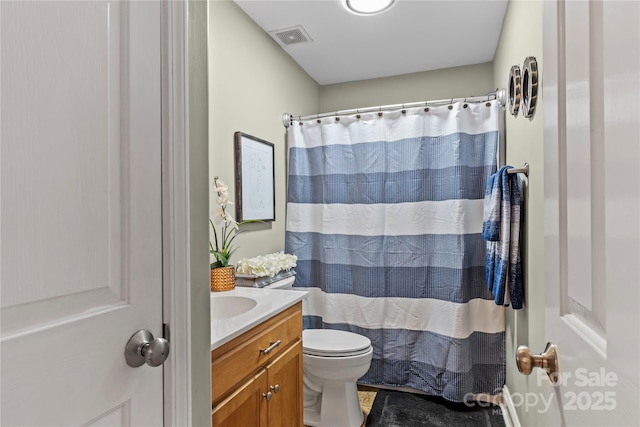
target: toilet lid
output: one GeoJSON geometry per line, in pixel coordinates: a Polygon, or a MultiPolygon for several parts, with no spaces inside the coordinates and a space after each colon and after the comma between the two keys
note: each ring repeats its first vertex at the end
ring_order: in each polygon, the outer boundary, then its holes
{"type": "Polygon", "coordinates": [[[325,356],[342,357],[358,355],[367,352],[371,345],[370,339],[361,335],[345,331],[325,329],[308,329],[303,331],[303,353],[316,356],[325,356]]]}

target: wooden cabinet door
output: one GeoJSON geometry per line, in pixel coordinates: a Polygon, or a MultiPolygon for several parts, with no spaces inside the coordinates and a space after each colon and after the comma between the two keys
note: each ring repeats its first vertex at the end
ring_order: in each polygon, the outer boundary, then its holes
{"type": "Polygon", "coordinates": [[[299,427],[303,425],[303,405],[302,400],[303,396],[302,381],[302,342],[298,341],[269,365],[267,370],[269,389],[272,393],[272,397],[268,403],[269,419],[269,427],[299,427]]]}
{"type": "Polygon", "coordinates": [[[263,395],[268,389],[266,370],[262,369],[258,374],[238,388],[235,392],[213,409],[212,418],[212,427],[267,427],[268,423],[267,416],[267,400],[263,395]]]}

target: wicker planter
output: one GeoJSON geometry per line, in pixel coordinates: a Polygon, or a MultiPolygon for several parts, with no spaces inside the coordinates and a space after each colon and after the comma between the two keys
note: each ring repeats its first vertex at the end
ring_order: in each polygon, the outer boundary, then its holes
{"type": "Polygon", "coordinates": [[[215,292],[220,291],[228,291],[234,289],[236,284],[235,281],[235,266],[228,266],[226,267],[220,267],[211,269],[210,283],[210,287],[211,291],[215,292]]]}

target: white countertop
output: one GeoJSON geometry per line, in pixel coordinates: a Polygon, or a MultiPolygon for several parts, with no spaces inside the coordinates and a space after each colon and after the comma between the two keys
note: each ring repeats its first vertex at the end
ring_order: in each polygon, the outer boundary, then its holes
{"type": "Polygon", "coordinates": [[[221,296],[238,296],[247,297],[255,299],[257,303],[255,307],[246,312],[236,316],[219,320],[211,319],[211,351],[238,336],[289,307],[300,301],[306,296],[308,292],[303,290],[279,289],[271,289],[247,287],[237,287],[231,291],[217,292],[211,292],[211,299],[221,296]]]}

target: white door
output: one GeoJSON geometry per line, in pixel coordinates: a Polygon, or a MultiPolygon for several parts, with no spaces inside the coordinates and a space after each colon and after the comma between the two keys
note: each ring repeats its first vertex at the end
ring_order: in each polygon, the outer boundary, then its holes
{"type": "Polygon", "coordinates": [[[546,339],[558,346],[560,374],[554,387],[540,369],[534,373],[548,400],[547,426],[640,426],[640,53],[640,1],[569,1],[544,3],[544,56],[543,67],[545,139],[545,205],[546,339]]]}
{"type": "Polygon", "coordinates": [[[124,349],[128,339],[138,329],[148,329],[155,337],[162,335],[161,139],[160,3],[147,1],[0,1],[1,69],[0,146],[1,185],[0,248],[1,308],[1,426],[163,425],[163,367],[131,368],[125,364],[124,349]]]}

